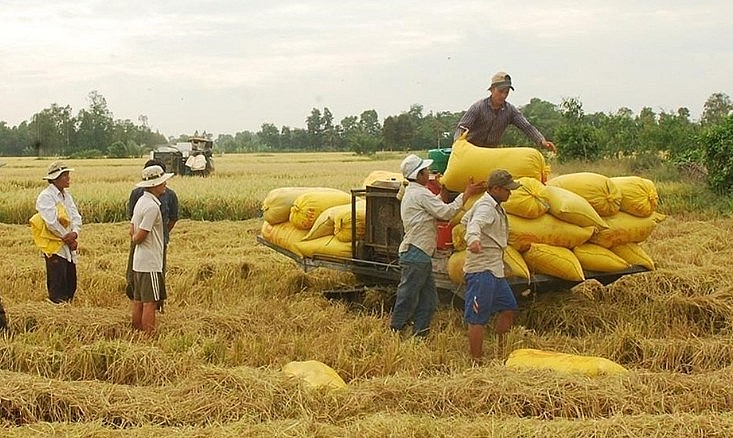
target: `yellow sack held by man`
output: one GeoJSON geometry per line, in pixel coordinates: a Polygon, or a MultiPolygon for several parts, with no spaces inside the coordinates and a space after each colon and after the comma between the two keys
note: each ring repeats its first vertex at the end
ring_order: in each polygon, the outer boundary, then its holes
{"type": "Polygon", "coordinates": [[[624,374],[628,372],[624,367],[617,363],[605,358],[593,356],[585,356],[556,352],[552,352],[533,349],[518,349],[511,352],[505,364],[508,368],[517,369],[541,369],[554,371],[566,374],[576,374],[591,377],[606,375],[615,375],[624,374]]]}
{"type": "Polygon", "coordinates": [[[321,255],[334,256],[346,258],[352,258],[352,242],[342,242],[332,235],[333,236],[326,236],[311,240],[294,242],[294,245],[298,253],[307,258],[311,258],[316,254],[321,255]]]}
{"type": "Polygon", "coordinates": [[[522,252],[527,250],[532,243],[540,243],[568,248],[573,248],[584,243],[590,239],[594,232],[593,227],[582,227],[562,221],[550,215],[543,215],[535,219],[527,219],[511,215],[507,215],[509,224],[509,244],[522,252]]]}
{"type": "Polygon", "coordinates": [[[566,189],[547,185],[542,192],[542,196],[549,207],[549,213],[560,220],[583,227],[591,226],[597,229],[603,229],[608,228],[607,224],[600,216],[587,200],[581,196],[566,189]]]}
{"type": "Polygon", "coordinates": [[[347,385],[335,370],[319,361],[310,360],[308,361],[292,361],[282,367],[282,371],[289,375],[303,380],[309,387],[314,388],[326,387],[330,389],[342,389],[347,387],[347,385]]]}
{"type": "Polygon", "coordinates": [[[535,148],[527,147],[486,148],[475,146],[467,141],[464,133],[452,146],[446,170],[440,181],[449,190],[462,193],[471,177],[476,182],[485,181],[492,170],[499,168],[509,171],[515,179],[523,177],[530,177],[544,182],[549,174],[549,169],[541,152],[535,148]]]}
{"type": "MultiPolygon", "coordinates": [[[[64,243],[61,237],[57,236],[53,232],[49,230],[47,224],[37,212],[30,218],[29,222],[34,243],[39,250],[48,256],[55,254],[63,247],[64,243]]],[[[63,204],[58,203],[56,207],[58,220],[62,227],[68,227],[70,223],[70,219],[68,213],[63,204]]]]}
{"type": "Polygon", "coordinates": [[[617,272],[629,268],[630,264],[610,250],[599,245],[587,243],[573,249],[573,252],[584,270],[602,272],[617,272]]]}
{"type": "Polygon", "coordinates": [[[656,225],[655,215],[645,218],[637,217],[624,212],[620,212],[613,216],[604,218],[610,228],[598,231],[589,239],[589,243],[595,243],[604,247],[609,248],[627,243],[638,243],[647,239],[653,231],[656,225]]]}
{"type": "Polygon", "coordinates": [[[548,275],[571,281],[584,281],[585,279],[583,270],[577,258],[571,250],[566,248],[542,244],[532,244],[530,248],[522,255],[529,268],[530,272],[548,275]]]}
{"type": "Polygon", "coordinates": [[[658,204],[659,197],[655,185],[651,180],[635,176],[627,176],[610,178],[619,189],[622,195],[621,206],[621,211],[640,217],[647,217],[656,211],[658,204]]]}
{"type": "Polygon", "coordinates": [[[547,185],[563,188],[575,193],[586,199],[601,217],[612,216],[620,211],[622,196],[620,191],[610,178],[599,174],[588,172],[575,173],[563,175],[553,178],[547,182],[547,185]]]}
{"type": "Polygon", "coordinates": [[[542,195],[545,188],[544,184],[533,178],[523,177],[516,180],[522,185],[517,189],[512,191],[511,195],[507,201],[501,204],[507,213],[529,219],[534,219],[546,213],[549,209],[549,205],[542,195]]]}
{"type": "MultiPolygon", "coordinates": [[[[343,242],[352,242],[352,228],[353,224],[352,215],[351,204],[347,204],[348,208],[344,209],[342,208],[335,212],[334,221],[334,234],[336,238],[343,242]]],[[[355,203],[356,211],[356,236],[358,240],[364,237],[366,233],[366,200],[360,200],[355,203]]]]}
{"type": "Polygon", "coordinates": [[[348,204],[351,202],[351,195],[343,191],[331,189],[326,190],[315,190],[304,193],[298,196],[294,201],[290,211],[289,221],[298,228],[303,230],[307,230],[311,229],[316,220],[321,213],[327,209],[334,206],[348,204]]]}
{"type": "Polygon", "coordinates": [[[289,222],[279,223],[281,224],[273,225],[264,220],[261,230],[261,234],[264,239],[282,248],[289,250],[297,255],[303,256],[295,246],[295,243],[303,239],[308,231],[299,229],[289,222]]]}
{"type": "Polygon", "coordinates": [[[303,194],[314,191],[328,191],[343,192],[332,188],[310,187],[283,187],[270,190],[263,201],[261,208],[264,220],[272,225],[276,225],[288,221],[293,204],[298,197],[303,194]]]}
{"type": "Polygon", "coordinates": [[[613,253],[625,260],[628,264],[641,266],[649,270],[655,270],[655,264],[652,258],[636,243],[627,243],[615,246],[610,249],[613,253]]]}

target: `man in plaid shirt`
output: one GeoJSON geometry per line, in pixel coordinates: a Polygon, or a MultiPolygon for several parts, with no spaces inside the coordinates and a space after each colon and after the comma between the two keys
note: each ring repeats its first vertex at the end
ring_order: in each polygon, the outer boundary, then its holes
{"type": "Polygon", "coordinates": [[[454,140],[467,131],[467,139],[471,144],[481,147],[494,147],[500,144],[504,133],[509,124],[513,124],[522,131],[536,144],[544,147],[554,152],[556,150],[554,144],[546,139],[535,127],[531,125],[516,107],[506,101],[510,89],[514,91],[510,75],[504,72],[498,72],[492,78],[489,90],[489,97],[482,99],[473,104],[466,112],[459,123],[454,136],[454,140]]]}

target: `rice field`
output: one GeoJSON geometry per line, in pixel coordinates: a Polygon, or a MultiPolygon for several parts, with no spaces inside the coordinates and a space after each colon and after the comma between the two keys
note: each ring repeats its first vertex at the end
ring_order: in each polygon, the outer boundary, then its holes
{"type": "Polygon", "coordinates": [[[418,437],[466,436],[471,437],[686,437],[733,436],[733,397],[730,390],[733,367],[733,278],[730,268],[733,220],[721,216],[703,220],[693,214],[671,214],[642,246],[657,261],[657,271],[628,276],[606,287],[590,280],[570,290],[520,297],[520,315],[508,338],[508,349],[529,348],[606,357],[628,368],[628,374],[592,378],[537,370],[509,370],[494,349],[495,339],[489,330],[485,345],[486,354],[493,358],[481,367],[471,367],[461,312],[446,305],[437,312],[430,337],[422,343],[390,334],[388,324],[394,288],[371,288],[361,306],[325,299],[323,291],[356,286],[352,275],[320,269],[305,274],[290,260],[256,243],[259,204],[270,189],[292,185],[323,186],[347,190],[357,186],[373,170],[397,171],[402,154],[385,154],[373,159],[343,154],[242,155],[215,157],[216,173],[208,178],[176,177],[168,184],[178,193],[184,218],[172,232],[168,255],[169,302],[159,319],[157,335],[149,339],[132,330],[123,280],[129,239],[123,211],[144,160],[74,160],[71,188],[85,221],[80,238],[79,286],[74,304],[55,307],[46,303],[45,268],[26,226],[49,161],[10,158],[0,172],[0,244],[9,253],[0,267],[0,291],[11,329],[0,337],[0,425],[3,437],[90,436],[418,437]],[[280,371],[287,362],[313,359],[333,367],[348,385],[342,390],[313,389],[280,371]]]}

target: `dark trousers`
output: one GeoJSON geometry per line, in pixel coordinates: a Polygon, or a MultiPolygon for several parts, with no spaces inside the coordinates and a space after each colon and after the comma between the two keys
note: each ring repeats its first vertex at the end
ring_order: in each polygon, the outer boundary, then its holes
{"type": "Polygon", "coordinates": [[[421,263],[404,262],[400,261],[401,279],[397,287],[396,300],[392,313],[390,326],[394,330],[401,330],[411,319],[414,323],[413,331],[415,335],[426,335],[438,303],[438,299],[431,262],[421,263]]]}
{"type": "Polygon", "coordinates": [[[44,255],[46,264],[48,296],[53,303],[69,302],[73,299],[77,286],[77,276],[76,265],[62,257],[55,254],[49,257],[44,255]]]}

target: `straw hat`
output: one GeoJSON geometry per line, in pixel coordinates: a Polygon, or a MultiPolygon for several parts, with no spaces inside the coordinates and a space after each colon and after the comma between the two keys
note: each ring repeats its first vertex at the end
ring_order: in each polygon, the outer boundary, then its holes
{"type": "Polygon", "coordinates": [[[157,186],[163,183],[169,179],[175,174],[171,173],[165,173],[161,166],[156,165],[147,167],[142,170],[142,181],[136,184],[136,187],[148,188],[157,186]]]}
{"type": "Polygon", "coordinates": [[[62,173],[70,171],[74,171],[74,169],[69,167],[62,161],[55,161],[50,164],[48,168],[47,175],[42,178],[46,180],[52,181],[58,178],[62,173]]]}

